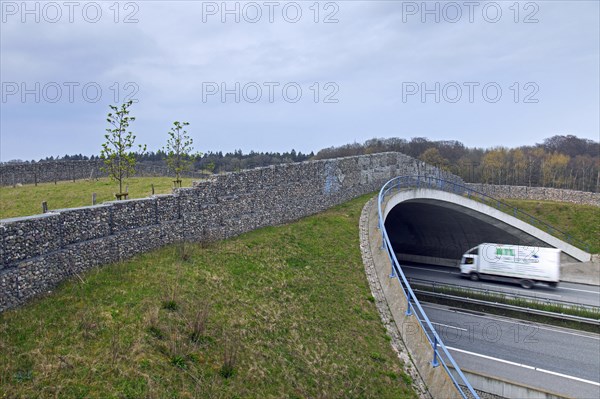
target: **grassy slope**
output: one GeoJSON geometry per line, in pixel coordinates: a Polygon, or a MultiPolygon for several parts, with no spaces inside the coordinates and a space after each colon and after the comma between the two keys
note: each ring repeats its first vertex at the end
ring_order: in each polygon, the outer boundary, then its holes
{"type": "Polygon", "coordinates": [[[378,315],[364,275],[358,240],[358,220],[366,196],[290,225],[261,229],[230,240],[205,246],[196,245],[172,246],[137,257],[130,261],[97,269],[66,283],[55,292],[24,307],[0,315],[0,397],[121,398],[211,397],[250,398],[310,397],[315,398],[391,398],[414,397],[409,378],[392,350],[378,315]],[[223,357],[236,353],[231,374],[223,357]],[[206,328],[192,328],[194,319],[206,328]],[[194,329],[199,333],[191,339],[194,329]]]}
{"type": "MultiPolygon", "coordinates": [[[[37,185],[26,185],[19,187],[0,187],[0,219],[5,218],[38,214],[42,212],[41,203],[47,201],[49,209],[58,209],[71,207],[90,206],[92,199],[92,193],[97,192],[97,203],[115,200],[114,193],[118,191],[118,184],[106,178],[97,180],[79,180],[75,182],[67,181],[55,183],[41,183],[37,185]]],[[[171,193],[174,179],[169,177],[137,177],[126,180],[129,187],[129,198],[141,198],[149,196],[152,192],[151,185],[154,184],[156,194],[171,193]]],[[[182,187],[191,187],[192,178],[183,179],[182,187]]]]}
{"type": "Polygon", "coordinates": [[[600,208],[589,205],[576,205],[568,203],[545,201],[521,200],[502,200],[548,223],[554,227],[567,233],[578,239],[583,241],[589,244],[591,253],[600,253],[600,208]]]}

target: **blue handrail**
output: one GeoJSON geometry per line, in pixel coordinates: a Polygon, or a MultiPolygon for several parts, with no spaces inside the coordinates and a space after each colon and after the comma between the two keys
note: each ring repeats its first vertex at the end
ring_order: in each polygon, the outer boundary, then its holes
{"type": "Polygon", "coordinates": [[[465,195],[469,198],[479,199],[493,206],[497,209],[503,211],[510,210],[515,217],[519,217],[554,235],[561,235],[566,241],[583,249],[589,252],[589,245],[572,237],[568,234],[529,214],[483,193],[452,180],[439,178],[432,176],[409,175],[397,177],[388,181],[380,190],[378,198],[379,226],[382,236],[382,249],[386,250],[392,266],[391,278],[398,278],[400,284],[407,299],[407,309],[405,314],[409,316],[416,313],[418,322],[423,330],[433,349],[432,367],[436,367],[441,364],[464,399],[468,397],[466,389],[474,399],[479,397],[450,354],[420,304],[400,266],[386,231],[383,216],[382,206],[387,194],[394,190],[399,191],[404,188],[432,188],[461,195],[465,195]],[[448,363],[453,367],[458,376],[454,376],[450,371],[448,363]],[[440,357],[440,351],[444,356],[440,357]]]}
{"type": "MultiPolygon", "coordinates": [[[[379,225],[382,235],[382,244],[387,253],[392,265],[392,272],[390,277],[398,279],[406,297],[408,305],[406,315],[411,315],[416,312],[416,319],[421,327],[425,335],[432,346],[433,354],[432,367],[437,367],[441,364],[444,368],[455,386],[463,398],[468,398],[469,396],[465,390],[475,399],[479,399],[479,396],[468,381],[439,336],[423,309],[406,278],[402,270],[394,252],[385,228],[383,217],[382,207],[386,194],[395,188],[399,190],[402,186],[402,179],[416,183],[420,187],[421,183],[430,184],[432,178],[426,177],[424,182],[419,175],[416,178],[412,176],[403,176],[388,181],[381,189],[378,198],[379,225]],[[450,370],[448,363],[453,367],[459,377],[455,377],[450,370]],[[441,351],[444,356],[440,356],[440,349],[441,351]]],[[[434,178],[442,187],[458,187],[455,182],[434,178]]]]}

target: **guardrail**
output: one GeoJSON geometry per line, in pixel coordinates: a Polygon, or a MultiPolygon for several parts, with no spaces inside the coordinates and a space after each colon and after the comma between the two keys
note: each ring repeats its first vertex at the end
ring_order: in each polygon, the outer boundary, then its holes
{"type": "Polygon", "coordinates": [[[447,294],[440,293],[417,289],[414,289],[414,292],[427,296],[442,298],[454,301],[461,302],[489,307],[493,307],[499,309],[509,310],[534,315],[543,316],[560,320],[562,321],[567,320],[600,327],[600,320],[585,317],[553,312],[513,305],[499,303],[447,294]]]}
{"type": "Polygon", "coordinates": [[[528,213],[488,195],[456,182],[431,176],[410,175],[397,177],[389,181],[383,186],[382,191],[385,189],[384,196],[390,191],[395,189],[399,190],[405,188],[432,188],[457,194],[466,196],[470,199],[476,199],[505,213],[510,214],[556,237],[589,253],[590,251],[590,245],[573,237],[568,233],[556,228],[528,213]]]}
{"type": "MultiPolygon", "coordinates": [[[[416,314],[418,322],[432,347],[433,351],[432,367],[437,367],[441,364],[447,373],[460,394],[464,398],[471,398],[479,399],[479,396],[473,388],[455,361],[442,341],[422,307],[401,269],[401,268],[391,244],[385,228],[383,217],[382,205],[385,200],[386,195],[394,188],[402,188],[400,179],[406,178],[407,182],[415,182],[420,183],[420,177],[415,178],[411,176],[405,176],[388,181],[381,189],[378,198],[379,225],[382,235],[382,249],[385,249],[391,262],[392,268],[391,278],[398,278],[408,303],[406,315],[416,314]],[[452,366],[457,376],[452,373],[448,367],[452,366]]],[[[440,179],[434,179],[443,185],[446,181],[455,191],[465,187],[452,182],[440,179]]]]}
{"type": "Polygon", "coordinates": [[[563,301],[540,296],[523,294],[519,292],[513,292],[474,287],[435,281],[412,277],[407,277],[409,284],[418,286],[431,287],[436,294],[436,289],[441,289],[448,288],[458,290],[467,293],[486,295],[493,295],[507,299],[515,299],[524,300],[531,303],[542,305],[554,305],[565,308],[582,309],[589,310],[600,314],[600,307],[593,305],[577,303],[578,302],[563,301]]]}
{"type": "Polygon", "coordinates": [[[479,399],[478,395],[465,376],[442,341],[422,307],[401,268],[391,244],[385,228],[382,206],[388,194],[410,188],[432,188],[465,196],[471,199],[475,199],[506,213],[511,213],[516,217],[529,223],[552,235],[558,236],[565,241],[589,252],[591,248],[588,244],[574,238],[567,233],[560,230],[517,208],[454,181],[428,176],[411,175],[407,176],[400,176],[390,180],[381,188],[378,198],[379,228],[382,235],[382,249],[386,250],[391,263],[391,271],[390,278],[397,278],[407,299],[408,306],[405,315],[411,315],[416,312],[417,320],[433,349],[432,367],[437,367],[441,364],[451,379],[456,388],[463,398],[473,397],[479,399]],[[454,368],[456,376],[450,371],[450,367],[454,368]]]}

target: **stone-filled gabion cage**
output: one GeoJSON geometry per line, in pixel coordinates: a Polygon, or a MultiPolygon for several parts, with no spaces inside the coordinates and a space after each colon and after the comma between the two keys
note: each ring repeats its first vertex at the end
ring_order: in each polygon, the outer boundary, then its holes
{"type": "Polygon", "coordinates": [[[462,183],[459,178],[400,153],[383,153],[368,155],[279,165],[214,176],[206,181],[195,183],[193,187],[176,189],[173,194],[152,196],[148,198],[114,202],[88,207],[59,210],[37,216],[0,220],[0,311],[20,305],[33,296],[46,292],[68,277],[93,267],[126,259],[142,252],[180,241],[203,241],[223,239],[265,226],[282,224],[316,213],[361,195],[378,190],[387,180],[397,175],[415,174],[440,176],[462,183]]]}

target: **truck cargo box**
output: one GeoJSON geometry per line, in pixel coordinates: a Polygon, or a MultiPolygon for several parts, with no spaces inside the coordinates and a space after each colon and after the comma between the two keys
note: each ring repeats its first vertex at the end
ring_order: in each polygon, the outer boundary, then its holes
{"type": "Polygon", "coordinates": [[[472,279],[502,277],[519,281],[524,287],[529,288],[536,282],[544,282],[556,287],[560,279],[560,250],[555,248],[488,243],[483,243],[465,253],[461,260],[461,275],[471,277],[472,279]]]}

